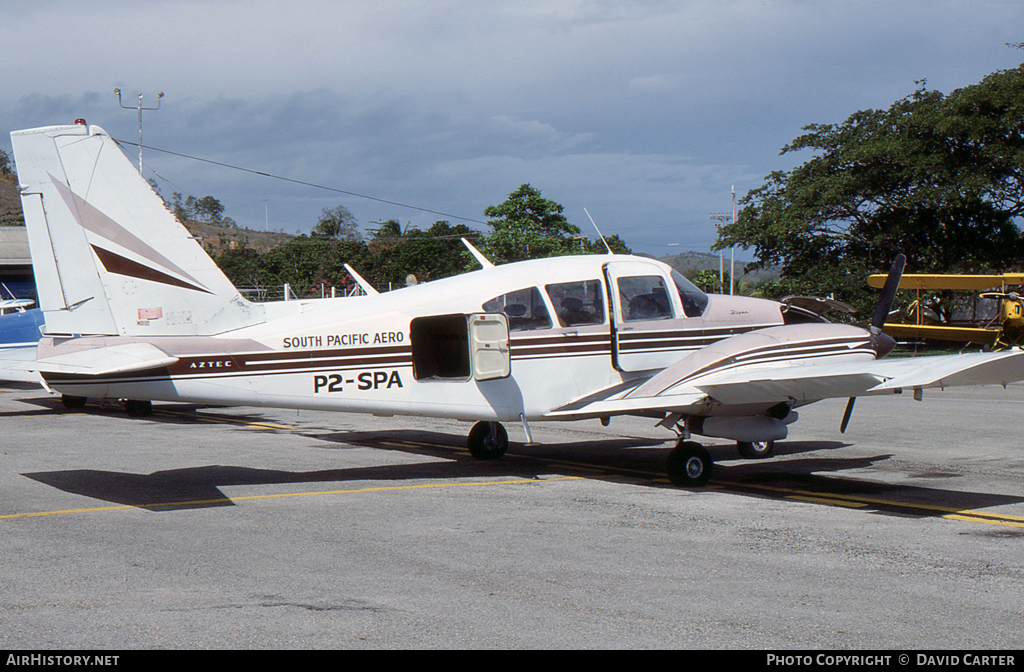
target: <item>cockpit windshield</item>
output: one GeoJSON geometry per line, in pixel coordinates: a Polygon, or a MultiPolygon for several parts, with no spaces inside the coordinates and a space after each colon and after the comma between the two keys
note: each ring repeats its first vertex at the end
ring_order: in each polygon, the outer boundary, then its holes
{"type": "Polygon", "coordinates": [[[671,275],[676,287],[681,300],[685,315],[688,317],[697,317],[703,314],[708,304],[709,300],[708,296],[696,286],[676,270],[672,270],[671,275]]]}

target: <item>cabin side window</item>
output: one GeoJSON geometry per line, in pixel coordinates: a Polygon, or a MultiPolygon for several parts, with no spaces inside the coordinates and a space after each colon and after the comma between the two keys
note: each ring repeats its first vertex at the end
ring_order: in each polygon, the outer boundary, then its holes
{"type": "Polygon", "coordinates": [[[709,300],[707,295],[677,271],[673,270],[671,275],[681,300],[685,315],[688,317],[698,317],[703,314],[708,304],[709,300]]]}
{"type": "Polygon", "coordinates": [[[482,307],[485,313],[500,313],[508,317],[509,332],[536,330],[541,329],[550,329],[552,324],[548,309],[545,305],[541,294],[536,287],[531,287],[498,296],[484,303],[482,307]]]}
{"type": "Polygon", "coordinates": [[[545,288],[557,313],[559,324],[563,327],[580,326],[605,323],[602,283],[597,279],[591,280],[546,285],[545,288]]]}
{"type": "Polygon", "coordinates": [[[635,321],[671,319],[673,315],[670,298],[663,278],[658,275],[644,276],[620,277],[616,283],[618,287],[620,304],[624,321],[635,321]]]}

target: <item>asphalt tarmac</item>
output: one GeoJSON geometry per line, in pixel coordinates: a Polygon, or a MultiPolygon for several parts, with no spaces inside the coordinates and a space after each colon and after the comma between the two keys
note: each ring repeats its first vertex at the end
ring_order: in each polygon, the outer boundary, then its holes
{"type": "Polygon", "coordinates": [[[710,486],[696,491],[671,487],[663,473],[673,434],[644,419],[532,424],[535,445],[525,447],[522,427],[508,426],[513,445],[502,461],[478,462],[464,448],[469,424],[414,418],[383,418],[304,411],[155,404],[151,418],[129,418],[117,405],[71,412],[40,389],[2,389],[0,403],[0,649],[519,648],[884,649],[1020,649],[1024,643],[1024,386],[926,391],[922,403],[909,396],[859,399],[846,434],[838,432],[845,400],[807,406],[772,460],[741,461],[731,443],[706,441],[716,462],[710,486]]]}

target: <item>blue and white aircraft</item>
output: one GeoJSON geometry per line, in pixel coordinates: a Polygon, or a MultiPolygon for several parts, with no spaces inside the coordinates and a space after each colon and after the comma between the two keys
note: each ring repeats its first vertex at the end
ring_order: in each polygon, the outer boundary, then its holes
{"type": "Polygon", "coordinates": [[[43,311],[34,307],[35,301],[27,299],[0,300],[0,380],[8,380],[24,382],[40,382],[41,378],[38,373],[28,370],[28,365],[34,361],[36,356],[36,348],[41,337],[41,331],[44,325],[43,311]]]}

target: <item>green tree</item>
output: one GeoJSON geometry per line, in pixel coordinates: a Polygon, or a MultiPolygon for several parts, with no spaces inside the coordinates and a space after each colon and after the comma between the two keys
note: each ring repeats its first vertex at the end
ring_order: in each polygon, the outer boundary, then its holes
{"type": "Polygon", "coordinates": [[[367,280],[380,288],[405,286],[408,276],[413,274],[419,283],[459,274],[475,268],[476,262],[461,242],[461,238],[477,238],[480,234],[464,225],[453,225],[446,221],[438,221],[425,231],[414,228],[408,229],[397,238],[384,236],[369,245],[370,256],[367,261],[369,265],[367,280]]]}
{"type": "Polygon", "coordinates": [[[337,240],[358,241],[362,239],[355,216],[343,205],[339,205],[333,208],[324,208],[318,221],[311,234],[315,237],[337,240]]]}
{"type": "Polygon", "coordinates": [[[723,278],[720,280],[719,271],[708,269],[694,269],[686,274],[686,277],[700,289],[708,293],[728,293],[729,277],[728,270],[723,274],[723,278]]]}
{"type": "Polygon", "coordinates": [[[371,240],[380,241],[394,240],[400,238],[403,234],[402,228],[400,222],[395,219],[389,219],[379,223],[381,225],[378,228],[369,230],[371,240]]]}
{"type": "Polygon", "coordinates": [[[243,245],[236,247],[222,247],[222,251],[215,259],[218,266],[238,289],[264,289],[277,283],[262,272],[262,255],[255,249],[243,245]]]}
{"type": "Polygon", "coordinates": [[[200,198],[189,195],[183,199],[181,193],[174,191],[172,201],[172,210],[179,221],[192,221],[212,224],[229,227],[237,227],[236,222],[232,218],[223,216],[225,208],[217,198],[208,195],[200,198]]]}
{"type": "Polygon", "coordinates": [[[493,230],[487,241],[487,248],[495,261],[509,262],[532,258],[587,252],[589,247],[582,246],[577,237],[580,233],[579,228],[569,223],[563,214],[563,206],[542,196],[541,191],[528,184],[523,184],[502,204],[485,208],[484,215],[490,218],[489,223],[493,230]]]}
{"type": "Polygon", "coordinates": [[[358,241],[341,241],[315,237],[300,236],[261,255],[257,261],[242,259],[236,268],[240,271],[250,271],[254,265],[257,282],[248,286],[269,286],[278,287],[288,283],[296,295],[302,297],[308,294],[319,296],[318,288],[321,284],[343,289],[351,287],[352,281],[344,267],[346,262],[358,269],[371,266],[367,261],[368,255],[365,243],[358,241]]]}
{"type": "Polygon", "coordinates": [[[193,208],[197,215],[198,221],[213,222],[217,222],[221,221],[225,209],[218,199],[211,196],[205,196],[199,199],[195,199],[190,196],[189,199],[193,201],[193,208]]]}
{"type": "Polygon", "coordinates": [[[885,272],[897,252],[907,254],[907,272],[958,272],[1005,271],[1017,266],[1023,248],[1017,222],[1024,213],[1024,68],[994,73],[979,83],[944,95],[923,86],[886,109],[857,111],[841,124],[814,124],[782,150],[783,154],[809,149],[815,156],[792,170],[772,172],[764,184],[743,198],[737,223],[722,226],[715,250],[736,244],[754,249],[758,266],[781,265],[780,293],[835,293],[836,297],[866,307],[875,297],[864,281],[869,272],[885,272]]]}
{"type": "Polygon", "coordinates": [[[583,252],[587,254],[607,254],[609,249],[614,254],[632,254],[631,250],[617,234],[604,237],[608,245],[607,249],[600,238],[584,241],[583,248],[583,252]]]}
{"type": "Polygon", "coordinates": [[[4,176],[8,176],[12,174],[10,157],[4,150],[0,149],[0,175],[4,176]]]}

